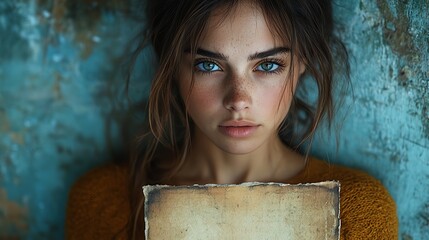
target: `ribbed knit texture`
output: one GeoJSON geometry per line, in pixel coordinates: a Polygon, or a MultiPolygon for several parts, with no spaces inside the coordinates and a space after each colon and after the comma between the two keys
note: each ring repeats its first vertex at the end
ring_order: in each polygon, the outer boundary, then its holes
{"type": "MultiPolygon", "coordinates": [[[[340,234],[342,240],[367,239],[382,239],[393,240],[398,239],[398,223],[395,204],[389,194],[380,182],[367,174],[360,171],[328,163],[315,159],[310,159],[305,169],[287,183],[307,183],[331,180],[336,180],[341,183],[340,202],[341,229],[340,234]]],[[[128,239],[125,228],[130,214],[127,186],[128,175],[125,167],[121,167],[111,164],[91,171],[83,177],[75,184],[70,193],[66,221],[66,239],[128,239]]]]}

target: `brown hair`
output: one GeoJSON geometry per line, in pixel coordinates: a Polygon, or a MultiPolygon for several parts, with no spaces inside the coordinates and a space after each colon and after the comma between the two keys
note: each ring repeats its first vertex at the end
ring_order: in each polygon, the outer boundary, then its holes
{"type": "MultiPolygon", "coordinates": [[[[202,33],[212,12],[222,6],[226,15],[234,8],[240,0],[162,0],[147,2],[146,15],[147,23],[142,42],[137,50],[136,55],[146,46],[145,42],[150,41],[156,54],[157,68],[153,79],[146,111],[145,132],[138,138],[135,153],[130,162],[130,197],[131,214],[129,224],[130,236],[142,238],[144,234],[142,206],[143,199],[141,187],[147,184],[155,184],[164,183],[177,172],[182,165],[190,147],[191,133],[191,125],[185,110],[183,101],[179,95],[174,80],[177,73],[182,56],[186,50],[190,50],[191,54],[195,53],[202,33]]],[[[343,64],[347,77],[348,67],[347,54],[342,44],[333,34],[332,6],[330,0],[302,0],[298,1],[280,0],[252,0],[253,4],[262,10],[272,32],[290,44],[291,56],[296,56],[306,67],[305,74],[311,76],[318,88],[317,102],[313,104],[306,99],[305,94],[295,94],[288,114],[279,128],[279,135],[284,143],[296,149],[303,143],[307,141],[311,142],[317,127],[323,118],[327,118],[330,127],[334,112],[333,95],[333,75],[335,64],[334,58],[343,64]]],[[[299,82],[297,90],[304,87],[299,82]]]]}

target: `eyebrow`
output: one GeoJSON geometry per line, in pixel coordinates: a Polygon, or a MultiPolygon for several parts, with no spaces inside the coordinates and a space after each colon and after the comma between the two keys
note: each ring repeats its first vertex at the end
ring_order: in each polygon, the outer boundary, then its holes
{"type": "MultiPolygon", "coordinates": [[[[266,51],[260,52],[258,52],[249,56],[248,59],[250,61],[257,59],[260,59],[279,54],[286,53],[290,51],[290,48],[286,47],[276,47],[278,48],[273,48],[266,51]]],[[[198,55],[225,61],[229,58],[222,53],[214,52],[200,48],[198,48],[196,52],[198,55]]],[[[190,51],[185,51],[188,52],[190,51]]]]}
{"type": "Polygon", "coordinates": [[[212,52],[204,49],[198,48],[196,52],[198,55],[202,55],[203,56],[220,60],[226,61],[228,58],[228,57],[221,53],[216,52],[212,52]]]}
{"type": "Polygon", "coordinates": [[[290,51],[290,48],[286,47],[276,47],[278,48],[273,48],[266,51],[260,52],[258,52],[249,56],[248,59],[250,61],[257,59],[260,59],[279,54],[286,53],[290,51]]]}

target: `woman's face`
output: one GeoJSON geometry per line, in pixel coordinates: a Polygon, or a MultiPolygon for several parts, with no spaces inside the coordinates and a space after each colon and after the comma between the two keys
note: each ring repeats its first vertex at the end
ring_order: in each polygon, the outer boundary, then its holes
{"type": "Polygon", "coordinates": [[[246,3],[239,3],[236,9],[232,11],[226,16],[215,11],[209,19],[194,59],[187,52],[182,62],[178,82],[181,95],[187,107],[188,113],[195,125],[192,142],[209,144],[228,153],[237,154],[243,154],[250,153],[261,147],[280,141],[277,134],[279,126],[288,112],[299,75],[305,68],[300,64],[294,64],[296,75],[289,75],[291,58],[288,45],[271,33],[263,14],[258,8],[246,3]],[[192,71],[194,75],[194,84],[191,90],[192,71]]]}

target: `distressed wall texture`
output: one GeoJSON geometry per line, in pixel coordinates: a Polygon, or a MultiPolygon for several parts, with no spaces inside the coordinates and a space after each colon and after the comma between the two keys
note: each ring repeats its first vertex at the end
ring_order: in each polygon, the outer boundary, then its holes
{"type": "MultiPolygon", "coordinates": [[[[66,0],[1,0],[0,5],[0,238],[35,239],[62,239],[63,233],[64,215],[68,190],[73,182],[90,168],[120,157],[125,142],[130,138],[126,127],[141,119],[132,111],[124,90],[123,56],[127,44],[141,27],[135,17],[136,1],[66,0]]],[[[350,52],[352,69],[352,91],[341,93],[344,103],[338,114],[345,117],[337,122],[342,126],[336,147],[335,135],[316,139],[312,153],[330,161],[363,169],[382,181],[397,203],[400,222],[400,235],[402,239],[429,239],[429,9],[428,0],[401,1],[387,0],[357,1],[348,0],[335,2],[335,15],[340,27],[339,32],[350,52]]],[[[136,102],[145,94],[149,73],[143,76],[136,75],[131,87],[131,102],[136,102]]],[[[150,71],[148,60],[139,63],[137,73],[150,71]]]]}
{"type": "Polygon", "coordinates": [[[353,91],[346,94],[340,114],[346,118],[340,122],[342,127],[337,150],[334,136],[330,141],[316,140],[314,152],[323,158],[365,170],[380,180],[387,187],[397,204],[400,223],[400,235],[402,239],[429,239],[429,66],[429,1],[401,1],[376,0],[372,1],[336,1],[335,16],[343,27],[340,31],[351,55],[353,91]]]}

